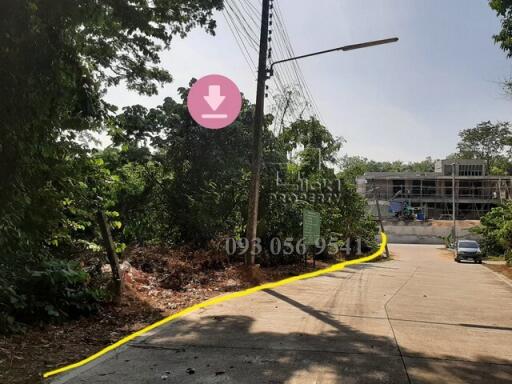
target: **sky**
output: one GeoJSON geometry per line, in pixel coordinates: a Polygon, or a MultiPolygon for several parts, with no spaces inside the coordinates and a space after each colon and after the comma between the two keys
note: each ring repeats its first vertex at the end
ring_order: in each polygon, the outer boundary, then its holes
{"type": "MultiPolygon", "coordinates": [[[[328,54],[301,60],[300,66],[320,113],[322,123],[336,136],[342,136],[346,141],[341,154],[356,155],[380,161],[389,160],[418,161],[428,156],[442,158],[454,152],[460,130],[473,127],[481,121],[512,121],[512,98],[503,91],[502,82],[512,76],[512,63],[494,42],[492,36],[500,29],[499,20],[485,0],[274,0],[279,4],[295,53],[302,54],[344,45],[396,36],[401,39],[398,43],[348,52],[328,54]]],[[[247,64],[221,12],[215,15],[218,25],[215,37],[199,29],[192,31],[185,39],[175,38],[170,50],[162,54],[162,65],[171,72],[174,81],[160,89],[159,95],[150,97],[141,96],[121,86],[109,89],[106,100],[120,107],[136,104],[152,107],[159,105],[166,96],[177,97],[177,88],[188,85],[190,79],[216,73],[230,77],[249,100],[254,101],[256,92],[255,70],[247,64]]],[[[247,0],[259,8],[261,0],[247,0]]],[[[228,0],[233,3],[246,0],[228,0]]]]}

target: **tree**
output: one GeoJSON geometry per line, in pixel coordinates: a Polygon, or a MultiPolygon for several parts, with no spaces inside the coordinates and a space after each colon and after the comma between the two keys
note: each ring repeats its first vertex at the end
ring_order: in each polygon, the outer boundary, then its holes
{"type": "Polygon", "coordinates": [[[215,25],[212,15],[213,9],[221,9],[223,0],[161,0],[149,2],[145,0],[126,1],[52,0],[5,0],[0,3],[0,84],[2,123],[0,127],[0,228],[0,247],[4,253],[4,257],[22,264],[29,259],[36,259],[46,253],[48,240],[63,225],[65,208],[63,202],[77,185],[76,163],[88,155],[89,149],[77,141],[87,131],[99,131],[114,108],[102,100],[105,87],[123,82],[130,88],[145,94],[156,94],[158,84],[171,81],[171,75],[159,65],[161,51],[169,46],[174,36],[184,37],[193,27],[200,26],[213,34],[215,25]]]}
{"type": "MultiPolygon", "coordinates": [[[[109,0],[101,1],[79,0],[5,0],[0,2],[0,112],[2,119],[0,126],[0,273],[0,292],[7,286],[15,292],[20,289],[20,297],[30,294],[36,302],[46,293],[65,295],[77,285],[83,288],[89,278],[83,271],[73,269],[77,278],[56,290],[38,288],[29,292],[26,283],[31,270],[48,284],[56,281],[54,274],[62,274],[65,280],[73,276],[62,263],[45,264],[50,259],[68,257],[68,244],[93,244],[96,230],[91,227],[89,217],[100,206],[110,205],[112,180],[108,170],[94,158],[94,153],[84,142],[90,133],[101,131],[116,108],[103,101],[105,88],[122,82],[129,88],[143,94],[156,94],[159,85],[172,80],[171,74],[160,66],[160,53],[169,46],[175,36],[184,37],[193,27],[201,27],[214,34],[213,10],[222,8],[223,0],[109,0]]],[[[59,313],[42,298],[43,307],[33,304],[26,306],[35,310],[28,318],[38,321],[38,310],[59,313]]],[[[0,306],[12,306],[13,300],[0,295],[0,306]]],[[[0,316],[0,330],[2,327],[3,310],[0,316]]]]}
{"type": "MultiPolygon", "coordinates": [[[[501,21],[501,31],[498,32],[498,34],[494,35],[494,41],[499,44],[501,48],[506,54],[508,58],[512,58],[512,2],[509,0],[490,0],[489,2],[490,6],[497,14],[501,21]]],[[[505,84],[505,89],[512,93],[512,81],[508,80],[505,84]]]]}
{"type": "Polygon", "coordinates": [[[316,118],[306,120],[300,119],[285,127],[278,139],[277,145],[281,167],[277,170],[266,165],[264,174],[261,201],[261,216],[260,235],[264,246],[268,246],[271,239],[276,237],[283,239],[290,237],[297,239],[302,238],[302,209],[307,208],[320,212],[322,219],[322,237],[328,241],[332,238],[343,241],[348,238],[361,238],[366,244],[373,245],[377,229],[375,223],[368,213],[365,200],[356,192],[354,186],[337,177],[334,168],[343,139],[334,137],[316,118]],[[294,153],[290,160],[287,159],[286,153],[294,153]],[[275,179],[278,171],[279,183],[275,179]]]}
{"type": "Polygon", "coordinates": [[[300,163],[303,172],[310,172],[321,167],[326,167],[327,163],[332,165],[337,162],[337,155],[343,144],[344,140],[343,138],[332,136],[328,129],[320,123],[317,119],[313,117],[308,120],[300,119],[290,124],[282,133],[280,139],[284,144],[284,148],[287,152],[291,152],[299,150],[301,162],[300,163]]]}
{"type": "Polygon", "coordinates": [[[350,156],[346,155],[340,160],[341,169],[340,176],[346,179],[350,183],[354,184],[358,176],[362,176],[367,172],[433,172],[434,168],[435,162],[432,158],[428,157],[423,161],[406,163],[402,161],[398,160],[390,162],[380,162],[357,156],[350,156]]]}
{"type": "Polygon", "coordinates": [[[498,122],[494,124],[489,121],[479,123],[476,127],[463,130],[459,133],[460,140],[457,146],[459,158],[472,159],[482,159],[486,160],[489,172],[492,174],[503,174],[507,172],[512,165],[510,158],[512,155],[512,148],[511,144],[512,138],[512,131],[509,122],[498,122]]]}
{"type": "Polygon", "coordinates": [[[485,254],[492,256],[496,256],[505,255],[509,264],[512,264],[512,202],[507,202],[501,206],[494,208],[481,218],[481,225],[475,228],[473,231],[481,235],[483,239],[482,242],[482,248],[485,254]]]}
{"type": "MultiPolygon", "coordinates": [[[[243,101],[241,114],[231,126],[217,131],[205,129],[197,124],[190,116],[186,103],[189,88],[180,88],[181,100],[166,98],[161,106],[148,110],[140,106],[126,108],[115,120],[110,132],[115,146],[131,148],[131,153],[144,151],[159,170],[160,174],[155,182],[161,211],[165,216],[166,229],[161,232],[167,233],[167,238],[162,240],[172,243],[186,243],[198,246],[205,246],[207,242],[220,234],[234,235],[234,231],[242,225],[242,218],[246,209],[250,157],[247,150],[250,146],[253,106],[247,100],[243,101]]],[[[132,162],[143,164],[149,160],[142,157],[132,157],[132,162]]],[[[266,139],[271,134],[266,131],[266,139]]]]}

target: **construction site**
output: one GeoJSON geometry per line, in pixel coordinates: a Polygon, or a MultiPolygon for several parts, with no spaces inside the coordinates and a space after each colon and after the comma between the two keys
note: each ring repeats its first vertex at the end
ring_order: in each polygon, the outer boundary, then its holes
{"type": "Polygon", "coordinates": [[[473,160],[450,159],[436,161],[434,172],[368,172],[357,179],[357,189],[359,193],[368,199],[370,207],[376,212],[376,205],[379,204],[382,217],[386,219],[409,220],[452,220],[454,215],[457,220],[479,220],[481,216],[508,199],[512,199],[512,176],[493,176],[488,174],[486,160],[473,160]]]}

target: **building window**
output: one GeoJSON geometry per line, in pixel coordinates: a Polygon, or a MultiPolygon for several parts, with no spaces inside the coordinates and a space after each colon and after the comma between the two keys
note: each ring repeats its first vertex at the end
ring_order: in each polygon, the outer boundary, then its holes
{"type": "Polygon", "coordinates": [[[424,180],[423,183],[423,195],[426,196],[432,196],[436,195],[436,181],[434,180],[424,180]]]}
{"type": "Polygon", "coordinates": [[[450,196],[452,195],[452,181],[446,180],[445,181],[445,195],[450,196]]]}
{"type": "Polygon", "coordinates": [[[459,175],[462,176],[482,176],[483,174],[483,165],[479,164],[467,164],[463,165],[459,165],[459,175]]]}
{"type": "Polygon", "coordinates": [[[405,191],[405,180],[393,180],[393,194],[395,194],[399,192],[400,191],[403,195],[405,191]]]}
{"type": "Polygon", "coordinates": [[[482,182],[478,181],[460,181],[459,186],[460,184],[459,195],[461,196],[474,198],[478,198],[482,196],[483,188],[482,182]]]}
{"type": "Polygon", "coordinates": [[[422,180],[413,180],[412,183],[412,195],[415,196],[420,196],[422,193],[422,180]]]}

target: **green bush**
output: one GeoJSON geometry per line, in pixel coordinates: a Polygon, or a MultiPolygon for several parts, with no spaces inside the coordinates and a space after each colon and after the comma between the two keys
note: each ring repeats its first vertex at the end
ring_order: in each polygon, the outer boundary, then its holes
{"type": "Polygon", "coordinates": [[[506,261],[509,266],[512,266],[512,250],[509,250],[505,255],[505,257],[506,261]]]}
{"type": "Polygon", "coordinates": [[[16,321],[16,314],[21,310],[26,308],[26,297],[17,293],[13,285],[9,283],[6,279],[0,278],[0,333],[4,333],[18,331],[20,328],[16,321]]]}
{"type": "Polygon", "coordinates": [[[512,261],[512,202],[507,202],[501,206],[494,208],[481,218],[481,225],[473,229],[473,232],[480,234],[482,237],[481,246],[484,253],[488,256],[500,256],[504,254],[510,265],[512,261]]]}
{"type": "Polygon", "coordinates": [[[98,304],[105,299],[104,291],[90,287],[90,279],[88,273],[82,270],[77,262],[58,260],[42,262],[37,268],[27,268],[24,274],[10,282],[4,279],[0,279],[0,306],[2,310],[0,316],[0,329],[5,333],[17,331],[25,324],[48,322],[57,322],[93,313],[98,309],[98,304]]]}
{"type": "Polygon", "coordinates": [[[442,236],[441,238],[443,239],[445,247],[448,249],[453,249],[455,245],[453,239],[453,234],[451,233],[446,236],[442,236]]]}

